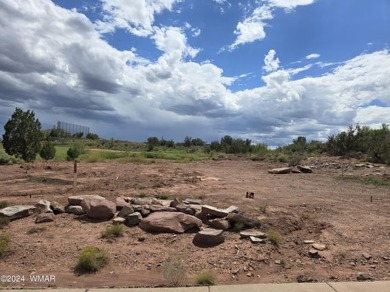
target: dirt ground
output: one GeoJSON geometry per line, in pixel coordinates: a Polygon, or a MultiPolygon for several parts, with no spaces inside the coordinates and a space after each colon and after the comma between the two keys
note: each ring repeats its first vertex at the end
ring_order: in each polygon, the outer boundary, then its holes
{"type": "MultiPolygon", "coordinates": [[[[218,284],[258,283],[308,281],[355,281],[359,271],[369,274],[376,280],[390,280],[390,187],[370,185],[354,180],[339,178],[343,172],[359,175],[378,173],[383,174],[390,173],[389,167],[355,168],[354,161],[335,158],[311,158],[304,163],[313,166],[314,174],[291,174],[277,175],[269,174],[266,170],[286,165],[267,161],[252,161],[243,159],[206,161],[181,164],[163,161],[150,164],[126,164],[117,162],[83,163],[78,165],[77,195],[97,194],[114,201],[117,196],[153,196],[167,194],[172,198],[202,198],[204,203],[223,208],[236,204],[245,215],[261,219],[262,224],[261,231],[276,230],[282,235],[283,241],[279,248],[268,242],[264,244],[253,244],[249,241],[241,239],[238,233],[227,231],[225,243],[211,248],[200,248],[191,243],[195,234],[149,234],[136,227],[126,227],[124,236],[112,241],[101,238],[101,233],[111,222],[86,222],[71,214],[59,214],[52,223],[35,224],[33,216],[11,222],[5,229],[13,233],[9,253],[0,260],[0,275],[18,275],[26,277],[17,283],[0,283],[0,286],[17,287],[115,287],[164,286],[169,284],[163,275],[162,265],[171,257],[181,261],[187,274],[180,285],[194,285],[194,277],[203,270],[208,270],[216,275],[218,284]],[[110,263],[97,273],[78,275],[74,270],[80,250],[87,245],[107,248],[110,256],[110,263]],[[313,240],[326,246],[320,258],[311,258],[308,254],[310,247],[304,240],[313,240]],[[31,275],[53,276],[42,282],[32,279],[31,275]],[[255,192],[254,200],[245,198],[246,191],[255,192]],[[30,234],[32,227],[43,227],[40,231],[30,234]]],[[[27,171],[19,165],[0,166],[0,200],[7,200],[12,204],[34,204],[41,199],[54,200],[66,206],[67,197],[72,195],[73,164],[69,162],[59,163],[36,163],[27,171]]]]}

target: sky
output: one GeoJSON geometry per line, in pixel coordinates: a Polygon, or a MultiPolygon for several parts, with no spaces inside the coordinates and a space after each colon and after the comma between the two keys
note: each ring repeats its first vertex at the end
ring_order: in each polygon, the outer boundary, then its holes
{"type": "Polygon", "coordinates": [[[298,136],[304,136],[309,140],[326,140],[328,136],[357,123],[374,127],[390,122],[390,0],[131,0],[0,0],[0,124],[4,125],[17,107],[27,110],[33,110],[45,129],[51,128],[59,121],[89,126],[92,132],[102,137],[133,141],[144,141],[151,136],[183,142],[185,136],[198,137],[209,142],[228,135],[274,146],[286,145],[298,136]]]}

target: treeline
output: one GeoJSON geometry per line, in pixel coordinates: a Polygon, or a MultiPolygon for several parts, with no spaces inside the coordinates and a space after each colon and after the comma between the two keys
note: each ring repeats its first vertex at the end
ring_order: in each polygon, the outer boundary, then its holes
{"type": "Polygon", "coordinates": [[[390,164],[390,130],[389,125],[383,123],[380,129],[372,129],[367,126],[361,126],[358,124],[354,126],[349,126],[348,130],[339,133],[339,134],[330,136],[326,144],[326,150],[330,155],[349,156],[358,158],[362,158],[368,161],[376,163],[383,163],[390,164]]]}

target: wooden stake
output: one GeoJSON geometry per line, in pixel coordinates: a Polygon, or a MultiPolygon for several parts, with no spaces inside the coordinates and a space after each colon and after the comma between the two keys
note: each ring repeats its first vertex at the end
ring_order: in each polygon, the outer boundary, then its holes
{"type": "Polygon", "coordinates": [[[77,162],[75,159],[74,164],[74,170],[73,185],[73,196],[77,195],[76,194],[76,190],[77,178],[77,162]]]}

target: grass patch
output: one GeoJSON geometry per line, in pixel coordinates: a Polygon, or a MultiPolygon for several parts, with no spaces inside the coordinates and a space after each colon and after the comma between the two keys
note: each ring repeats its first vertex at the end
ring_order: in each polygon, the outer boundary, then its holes
{"type": "Polygon", "coordinates": [[[198,285],[207,286],[211,286],[216,284],[216,278],[212,272],[210,271],[203,271],[198,275],[197,275],[195,279],[195,283],[198,285]]]}
{"type": "Polygon", "coordinates": [[[1,216],[0,219],[0,229],[2,229],[9,224],[11,220],[7,217],[5,217],[1,216]]]}
{"type": "Polygon", "coordinates": [[[158,199],[165,200],[169,199],[169,194],[167,193],[163,193],[159,194],[155,197],[158,199]]]}
{"type": "Polygon", "coordinates": [[[116,224],[106,228],[106,230],[102,232],[102,237],[108,239],[112,239],[117,238],[121,236],[123,236],[124,228],[123,224],[116,224]]]}
{"type": "Polygon", "coordinates": [[[104,249],[100,249],[96,247],[92,246],[87,246],[83,248],[81,253],[78,259],[78,263],[76,267],[77,270],[81,272],[93,272],[97,271],[103,267],[108,263],[109,259],[108,252],[104,249]]]}
{"type": "Polygon", "coordinates": [[[339,180],[346,181],[351,181],[361,183],[378,186],[390,186],[390,181],[389,181],[385,179],[380,176],[372,175],[365,177],[353,175],[341,175],[337,177],[339,180]]]}
{"type": "Polygon", "coordinates": [[[268,205],[266,203],[262,203],[262,204],[258,206],[258,210],[260,213],[265,215],[266,213],[267,215],[267,211],[268,205]]]}
{"type": "Polygon", "coordinates": [[[0,236],[0,257],[4,256],[9,249],[9,245],[11,240],[11,233],[9,232],[3,232],[0,236]]]}
{"type": "Polygon", "coordinates": [[[5,208],[9,206],[9,202],[4,200],[2,201],[0,201],[0,209],[1,209],[5,208]]]}
{"type": "Polygon", "coordinates": [[[281,235],[276,231],[272,230],[269,230],[267,233],[267,237],[269,241],[277,247],[281,244],[283,240],[281,235]]]}
{"type": "Polygon", "coordinates": [[[173,258],[169,258],[166,262],[162,264],[163,274],[165,279],[168,281],[169,285],[177,287],[178,286],[179,286],[184,277],[185,273],[185,271],[184,267],[182,263],[179,259],[173,258]]]}

